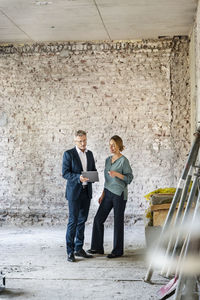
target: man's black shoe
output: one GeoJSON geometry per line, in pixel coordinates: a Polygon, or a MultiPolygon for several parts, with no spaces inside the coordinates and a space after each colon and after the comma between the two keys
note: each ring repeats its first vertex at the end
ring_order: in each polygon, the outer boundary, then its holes
{"type": "Polygon", "coordinates": [[[111,253],[107,255],[107,258],[114,258],[121,257],[123,255],[119,255],[112,253],[111,253]]]}
{"type": "Polygon", "coordinates": [[[88,254],[82,249],[78,251],[77,251],[73,254],[75,254],[75,256],[86,258],[92,258],[93,256],[89,254],[88,254]]]}
{"type": "Polygon", "coordinates": [[[69,254],[67,260],[70,262],[75,262],[74,252],[73,254],[73,252],[69,254]]]}
{"type": "Polygon", "coordinates": [[[90,249],[86,251],[91,254],[102,254],[103,256],[104,252],[103,250],[98,250],[90,249]]]}

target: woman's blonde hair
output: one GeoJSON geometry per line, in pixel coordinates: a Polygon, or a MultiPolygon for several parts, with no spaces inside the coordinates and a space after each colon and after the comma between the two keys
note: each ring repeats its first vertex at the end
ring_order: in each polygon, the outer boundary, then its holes
{"type": "Polygon", "coordinates": [[[125,147],[124,148],[123,142],[121,138],[122,137],[117,136],[119,135],[115,135],[111,137],[110,140],[114,140],[117,145],[118,146],[120,151],[123,151],[125,147]]]}

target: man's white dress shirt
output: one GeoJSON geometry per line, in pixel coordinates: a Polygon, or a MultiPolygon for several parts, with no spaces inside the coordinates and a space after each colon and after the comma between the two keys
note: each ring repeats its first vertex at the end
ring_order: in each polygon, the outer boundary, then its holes
{"type": "MultiPolygon", "coordinates": [[[[82,152],[76,145],[76,149],[79,155],[82,165],[83,171],[87,171],[87,158],[86,154],[87,150],[86,148],[84,152],[82,152]]],[[[86,185],[87,185],[87,182],[85,182],[81,184],[86,185]]]]}

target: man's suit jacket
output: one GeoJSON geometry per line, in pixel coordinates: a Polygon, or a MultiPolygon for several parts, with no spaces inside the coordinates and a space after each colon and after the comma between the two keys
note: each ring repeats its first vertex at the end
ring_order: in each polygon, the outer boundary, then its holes
{"type": "MultiPolygon", "coordinates": [[[[76,200],[79,196],[82,188],[82,184],[80,181],[80,177],[81,173],[83,170],[81,161],[78,153],[76,149],[76,147],[73,147],[75,148],[65,151],[63,156],[62,173],[63,178],[67,180],[65,197],[67,198],[65,199],[72,201],[76,200]]],[[[88,150],[86,153],[87,161],[87,171],[96,171],[96,168],[94,158],[92,152],[88,150]]],[[[92,197],[92,183],[88,182],[88,193],[90,200],[92,197]]]]}

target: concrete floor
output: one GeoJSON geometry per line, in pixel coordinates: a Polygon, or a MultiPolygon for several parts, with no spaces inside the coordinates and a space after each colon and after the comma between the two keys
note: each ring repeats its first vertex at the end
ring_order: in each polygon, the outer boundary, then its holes
{"type": "MultiPolygon", "coordinates": [[[[97,256],[91,259],[84,259],[80,258],[76,263],[70,263],[66,261],[65,242],[65,227],[52,227],[46,228],[40,227],[18,228],[11,228],[5,227],[1,228],[0,239],[1,255],[0,268],[6,275],[6,289],[0,293],[0,298],[3,299],[29,300],[34,299],[53,299],[51,300],[66,299],[74,300],[83,299],[123,299],[144,300],[157,299],[156,294],[157,290],[168,281],[155,272],[152,278],[154,285],[148,284],[143,281],[147,268],[141,254],[144,253],[145,244],[144,229],[143,224],[138,222],[130,227],[125,228],[125,256],[115,259],[107,259],[106,255],[102,256],[97,256]]],[[[112,249],[112,229],[106,227],[105,232],[105,252],[109,254],[112,249]]],[[[85,249],[89,249],[91,233],[92,228],[87,226],[86,230],[85,249]]]]}

